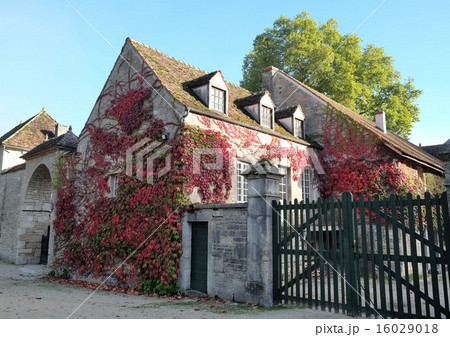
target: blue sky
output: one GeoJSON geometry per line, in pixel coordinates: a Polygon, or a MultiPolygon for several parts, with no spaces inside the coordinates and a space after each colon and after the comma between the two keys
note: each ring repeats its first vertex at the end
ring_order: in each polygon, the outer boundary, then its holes
{"type": "MultiPolygon", "coordinates": [[[[75,134],[80,132],[117,58],[116,52],[90,28],[88,24],[63,0],[50,0],[36,1],[3,1],[0,7],[0,77],[3,83],[0,92],[0,135],[40,111],[43,106],[60,123],[73,125],[75,134]]],[[[282,14],[291,18],[305,9],[318,22],[324,22],[333,17],[337,19],[341,33],[351,33],[384,1],[317,0],[274,1],[108,1],[68,0],[105,38],[118,52],[128,36],[206,71],[221,70],[228,81],[238,84],[242,76],[242,60],[252,46],[253,39],[282,14]]],[[[396,69],[405,77],[414,77],[416,87],[425,91],[418,102],[421,108],[421,121],[415,125],[411,137],[412,142],[427,145],[442,143],[450,138],[450,105],[445,102],[450,92],[450,65],[449,61],[450,49],[450,1],[387,0],[375,14],[356,32],[364,41],[385,48],[386,53],[394,57],[396,69]]]]}

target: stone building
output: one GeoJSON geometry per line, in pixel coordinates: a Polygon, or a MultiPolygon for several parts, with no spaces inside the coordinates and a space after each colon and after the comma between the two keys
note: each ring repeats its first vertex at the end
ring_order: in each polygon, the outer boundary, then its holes
{"type": "Polygon", "coordinates": [[[437,176],[441,182],[444,172],[443,162],[422,149],[390,131],[386,127],[386,117],[383,111],[375,112],[375,123],[363,116],[338,103],[321,93],[313,89],[279,69],[275,67],[269,67],[262,70],[262,88],[270,92],[275,105],[279,108],[300,105],[304,114],[304,127],[307,137],[321,145],[324,134],[324,123],[326,114],[330,112],[339,116],[343,116],[361,126],[367,133],[377,137],[387,153],[391,154],[399,163],[401,167],[408,175],[419,178],[424,182],[425,191],[429,185],[434,186],[437,176]]]}
{"type": "Polygon", "coordinates": [[[55,127],[58,123],[43,108],[42,111],[37,114],[26,121],[19,124],[4,135],[0,137],[0,171],[4,170],[23,163],[24,161],[21,156],[47,139],[54,137],[55,127]]]}
{"type": "MultiPolygon", "coordinates": [[[[278,110],[268,91],[252,93],[227,81],[220,70],[208,73],[128,38],[78,139],[78,151],[81,156],[80,162],[87,164],[82,170],[87,172],[94,161],[90,161],[95,142],[92,138],[99,129],[110,134],[119,123],[118,119],[111,118],[110,112],[118,98],[127,98],[127,93],[135,94],[146,90],[150,93],[140,105],[146,113],[146,118],[158,119],[165,123],[164,140],[173,139],[184,125],[218,132],[228,140],[236,156],[231,169],[231,191],[224,211],[204,210],[201,216],[184,217],[181,225],[183,254],[180,260],[179,287],[184,290],[193,289],[207,292],[210,296],[219,295],[242,301],[259,296],[261,285],[258,278],[261,273],[266,274],[267,268],[253,270],[251,277],[247,278],[247,266],[256,265],[257,261],[264,259],[267,266],[271,263],[267,258],[270,241],[265,239],[269,227],[265,227],[263,235],[259,223],[270,225],[270,216],[260,219],[262,215],[269,215],[270,201],[275,198],[293,200],[317,199],[320,195],[318,187],[318,176],[324,173],[317,154],[319,148],[306,140],[303,125],[304,114],[301,105],[278,110]],[[255,190],[248,190],[253,183],[245,173],[248,168],[267,155],[280,154],[270,161],[281,169],[276,179],[255,179],[255,190]],[[253,295],[246,297],[246,284],[252,284],[253,295]],[[256,193],[271,194],[267,199],[260,199],[256,193]],[[250,215],[252,219],[247,229],[247,219],[250,215]],[[265,188],[269,182],[271,187],[269,193],[265,188]],[[241,237],[233,238],[234,233],[241,237]]],[[[120,183],[116,177],[126,169],[111,165],[109,173],[110,197],[115,197],[120,183]]],[[[146,144],[137,143],[126,151],[137,157],[147,155],[146,144]]],[[[201,203],[200,195],[195,191],[189,196],[192,203],[201,203]]],[[[268,173],[264,171],[258,177],[265,177],[268,173]]],[[[146,124],[145,119],[141,127],[145,131],[146,124]]]]}
{"type": "MultiPolygon", "coordinates": [[[[183,254],[180,260],[179,286],[184,290],[192,288],[236,300],[258,302],[257,297],[264,293],[265,304],[270,303],[270,278],[271,252],[270,237],[271,215],[270,202],[275,199],[299,200],[316,199],[320,196],[318,178],[325,173],[320,160],[323,112],[329,106],[351,118],[381,139],[383,145],[401,162],[426,181],[425,174],[443,175],[443,163],[412,144],[386,130],[383,114],[379,115],[375,124],[272,67],[264,70],[263,83],[265,91],[254,93],[228,82],[220,70],[208,73],[128,38],[78,138],[71,133],[60,134],[56,131],[32,146],[20,158],[26,162],[2,171],[0,178],[0,258],[15,263],[35,263],[41,260],[42,235],[49,233],[49,260],[52,261],[52,221],[55,216],[56,195],[52,190],[53,169],[58,153],[79,152],[80,161],[87,164],[81,171],[86,172],[95,165],[90,156],[95,145],[90,130],[117,130],[118,120],[107,113],[120,97],[147,92],[139,106],[146,113],[140,129],[149,125],[149,119],[159,119],[166,125],[163,140],[173,139],[185,125],[218,132],[229,140],[235,154],[233,167],[231,193],[225,205],[195,205],[193,213],[185,214],[181,220],[183,254]],[[263,157],[275,154],[273,162],[266,165],[260,174],[249,174],[248,169],[263,157]],[[201,265],[194,256],[206,256],[201,265]],[[194,286],[193,280],[197,278],[198,284],[194,286]]],[[[118,173],[126,172],[125,161],[121,168],[108,166],[110,154],[104,155],[109,187],[108,198],[116,198],[119,185],[118,173]]],[[[137,142],[124,153],[112,153],[118,157],[137,155],[141,160],[151,152],[146,143],[137,142]]],[[[190,196],[190,201],[195,204],[202,200],[195,190],[190,196]]],[[[85,211],[85,205],[76,205],[85,211]]]]}
{"type": "Polygon", "coordinates": [[[2,168],[0,175],[0,259],[9,262],[18,264],[46,262],[52,253],[52,242],[53,238],[51,226],[56,195],[52,188],[52,181],[54,166],[58,152],[72,151],[76,150],[76,137],[71,131],[67,133],[67,127],[58,123],[43,109],[42,111],[25,122],[20,124],[1,137],[1,146],[0,161],[2,168]],[[45,247],[41,247],[45,236],[45,247]]]}
{"type": "MultiPolygon", "coordinates": [[[[323,174],[323,169],[318,159],[316,146],[306,141],[302,121],[304,117],[301,107],[277,110],[269,92],[254,93],[226,81],[220,70],[209,73],[187,64],[150,47],[128,38],[114,67],[86,123],[89,127],[114,124],[111,120],[100,121],[100,116],[109,108],[112,101],[118,94],[123,93],[125,86],[129,90],[145,88],[156,88],[149,99],[152,106],[151,116],[167,123],[167,136],[170,140],[184,124],[217,131],[228,137],[236,151],[236,165],[233,175],[233,185],[228,203],[245,202],[247,197],[247,184],[242,172],[260,156],[263,148],[268,146],[275,152],[281,149],[293,149],[303,153],[308,164],[303,169],[298,180],[292,170],[290,160],[285,155],[275,164],[282,168],[284,175],[281,184],[282,198],[290,200],[317,199],[320,195],[318,187],[318,175],[323,174]]],[[[86,127],[80,133],[78,151],[83,154],[88,153],[90,145],[89,134],[86,127]]],[[[193,203],[200,201],[194,193],[191,197],[193,203]]],[[[111,172],[112,177],[117,172],[111,172]]]]}

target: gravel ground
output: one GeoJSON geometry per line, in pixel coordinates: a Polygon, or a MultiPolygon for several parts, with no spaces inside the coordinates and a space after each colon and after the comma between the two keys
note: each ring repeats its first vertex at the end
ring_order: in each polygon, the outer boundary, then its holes
{"type": "MultiPolygon", "coordinates": [[[[191,299],[183,300],[172,300],[154,297],[121,294],[105,291],[98,291],[79,308],[70,318],[152,318],[160,319],[217,318],[221,319],[232,318],[252,318],[329,319],[350,318],[344,315],[294,307],[254,308],[250,306],[234,303],[199,302],[191,299]]],[[[0,262],[0,318],[68,318],[77,308],[93,291],[85,288],[51,282],[41,279],[50,271],[41,265],[18,266],[0,262]]]]}

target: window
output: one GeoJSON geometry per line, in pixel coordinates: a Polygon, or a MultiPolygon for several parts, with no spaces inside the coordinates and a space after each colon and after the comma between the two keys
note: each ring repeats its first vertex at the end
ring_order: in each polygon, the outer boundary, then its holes
{"type": "Polygon", "coordinates": [[[280,167],[280,173],[285,175],[280,179],[279,185],[279,189],[281,200],[287,200],[289,201],[289,174],[288,168],[286,168],[280,167]]]}
{"type": "Polygon", "coordinates": [[[305,201],[307,199],[311,200],[312,194],[312,184],[313,172],[311,168],[306,166],[303,170],[301,178],[302,186],[302,199],[305,201]]]}
{"type": "Polygon", "coordinates": [[[112,197],[116,197],[117,196],[117,192],[119,184],[119,179],[118,175],[115,175],[111,176],[111,195],[112,197]]]}
{"type": "Polygon", "coordinates": [[[303,121],[299,119],[295,119],[294,122],[294,136],[298,137],[303,139],[304,138],[303,125],[303,121]]]}
{"type": "Polygon", "coordinates": [[[219,111],[225,113],[225,91],[214,87],[211,87],[211,103],[210,105],[211,109],[219,111]]]}
{"type": "Polygon", "coordinates": [[[247,180],[243,174],[243,173],[250,165],[246,163],[241,162],[237,162],[237,188],[238,202],[247,202],[248,189],[248,185],[247,180]]]}
{"type": "Polygon", "coordinates": [[[272,109],[262,106],[261,111],[261,117],[260,124],[267,127],[272,128],[272,109]]]}

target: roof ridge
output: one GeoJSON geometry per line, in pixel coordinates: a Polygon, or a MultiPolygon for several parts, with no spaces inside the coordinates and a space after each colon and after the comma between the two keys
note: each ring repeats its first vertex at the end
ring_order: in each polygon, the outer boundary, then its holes
{"type": "MultiPolygon", "coordinates": [[[[133,39],[129,37],[128,39],[133,42],[155,51],[163,55],[164,56],[186,65],[199,71],[204,72],[206,76],[207,75],[211,73],[219,71],[222,73],[221,69],[218,69],[210,72],[206,71],[186,62],[178,59],[159,50],[155,48],[133,39]]],[[[253,92],[236,84],[229,81],[224,78],[224,80],[226,83],[231,85],[237,88],[245,90],[252,94],[253,94],[253,92]]]]}
{"type": "Polygon", "coordinates": [[[277,69],[277,71],[283,74],[290,79],[295,82],[325,103],[340,111],[342,113],[353,119],[355,122],[360,124],[381,139],[382,139],[386,146],[391,145],[410,156],[423,161],[424,159],[418,158],[416,153],[410,153],[413,152],[417,152],[425,156],[425,161],[428,161],[428,164],[432,163],[431,165],[441,166],[442,162],[436,163],[434,157],[416,145],[393,132],[389,130],[384,134],[376,128],[376,123],[340,103],[305,84],[299,80],[283,71],[284,70],[277,69]],[[400,148],[398,144],[392,142],[394,140],[387,137],[396,138],[395,142],[402,141],[406,148],[409,148],[408,152],[400,148]]]}
{"type": "Polygon", "coordinates": [[[3,139],[2,139],[0,143],[3,143],[7,141],[11,138],[13,137],[21,131],[24,127],[30,123],[39,115],[43,112],[45,112],[45,110],[41,110],[40,112],[31,117],[27,120],[24,122],[20,123],[14,127],[4,135],[1,137],[0,138],[2,138],[10,132],[17,128],[17,130],[16,130],[7,137],[3,139]]]}
{"type": "Polygon", "coordinates": [[[132,42],[139,44],[145,47],[153,50],[163,55],[176,61],[184,64],[197,70],[201,71],[205,73],[205,75],[211,73],[190,64],[178,59],[159,50],[155,48],[145,44],[139,41],[129,38],[132,42]]]}

